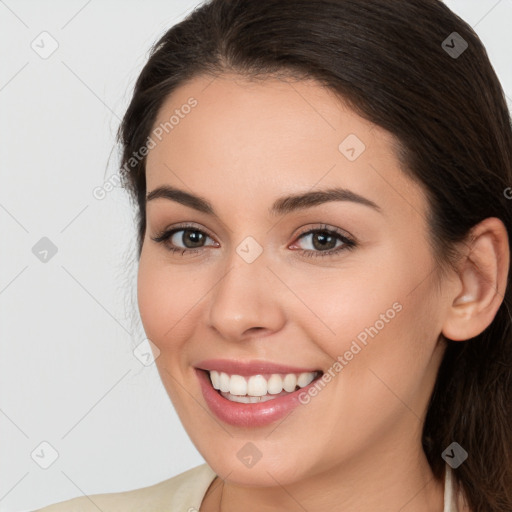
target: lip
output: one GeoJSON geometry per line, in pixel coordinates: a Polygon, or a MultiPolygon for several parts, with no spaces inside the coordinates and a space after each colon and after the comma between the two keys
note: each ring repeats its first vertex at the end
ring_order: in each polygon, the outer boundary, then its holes
{"type": "MultiPolygon", "coordinates": [[[[288,394],[260,403],[245,403],[233,402],[225,398],[212,386],[208,371],[196,367],[195,371],[199,381],[204,399],[210,409],[218,418],[224,422],[234,426],[248,428],[265,426],[279,420],[290,413],[297,407],[302,404],[299,399],[299,394],[307,391],[311,386],[315,385],[320,376],[306,386],[288,394]]],[[[284,372],[275,370],[273,366],[273,373],[296,373],[288,370],[284,372]]],[[[266,371],[269,366],[265,366],[266,371]]]]}
{"type": "Polygon", "coordinates": [[[240,361],[225,359],[208,359],[196,364],[195,367],[200,369],[209,371],[214,370],[232,375],[250,376],[260,374],[278,374],[314,372],[323,371],[318,368],[299,368],[270,362],[254,360],[250,361],[240,361]]]}

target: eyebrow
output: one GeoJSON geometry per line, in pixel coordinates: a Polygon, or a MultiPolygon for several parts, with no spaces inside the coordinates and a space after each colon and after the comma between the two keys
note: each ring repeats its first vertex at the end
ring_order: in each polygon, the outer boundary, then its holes
{"type": "MultiPolygon", "coordinates": [[[[328,188],[330,189],[320,190],[282,197],[275,201],[269,211],[270,216],[285,215],[295,211],[300,211],[314,206],[333,201],[349,201],[369,207],[381,213],[381,208],[373,201],[354,192],[348,189],[342,188],[328,188]]],[[[146,195],[146,202],[160,198],[164,198],[185,205],[198,211],[219,218],[210,202],[203,198],[176,188],[167,185],[158,187],[146,195]]]]}

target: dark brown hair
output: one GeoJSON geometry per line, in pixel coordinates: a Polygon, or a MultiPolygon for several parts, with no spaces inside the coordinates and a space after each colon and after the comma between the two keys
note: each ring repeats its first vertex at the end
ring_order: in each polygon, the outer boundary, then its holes
{"type": "MultiPolygon", "coordinates": [[[[398,142],[397,151],[403,171],[422,186],[428,199],[430,239],[441,272],[452,267],[456,259],[455,244],[464,240],[472,227],[487,217],[501,218],[512,241],[512,210],[504,192],[512,183],[512,127],[504,94],[484,47],[472,28],[439,0],[214,0],[204,3],[165,33],[152,49],[151,54],[136,83],[132,99],[118,132],[122,148],[121,176],[137,208],[139,259],[146,228],[145,197],[146,193],[145,158],[134,158],[146,145],[160,107],[173,90],[200,75],[236,73],[249,79],[284,76],[300,79],[314,79],[339,95],[356,113],[393,134],[398,142]],[[449,49],[463,50],[465,41],[467,48],[459,56],[449,49]]],[[[441,454],[454,440],[468,452],[468,458],[453,471],[457,488],[461,487],[473,512],[512,512],[512,388],[511,275],[509,271],[506,294],[492,324],[479,335],[465,342],[449,341],[431,397],[423,432],[423,447],[435,477],[441,480],[445,464],[441,454]]]]}

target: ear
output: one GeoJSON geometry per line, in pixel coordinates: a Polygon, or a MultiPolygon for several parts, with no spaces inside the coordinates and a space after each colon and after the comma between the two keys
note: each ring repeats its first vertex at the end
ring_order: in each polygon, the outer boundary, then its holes
{"type": "Polygon", "coordinates": [[[467,253],[461,260],[458,275],[458,291],[454,293],[453,300],[443,325],[442,334],[450,340],[459,341],[470,339],[480,334],[491,324],[503,300],[506,291],[509,267],[510,253],[508,237],[506,228],[501,220],[491,216],[473,227],[466,241],[467,253]]]}

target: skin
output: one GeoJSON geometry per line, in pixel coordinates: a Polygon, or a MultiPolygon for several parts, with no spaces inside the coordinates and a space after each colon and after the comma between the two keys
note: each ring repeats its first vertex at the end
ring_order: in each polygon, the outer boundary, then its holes
{"type": "MultiPolygon", "coordinates": [[[[228,73],[216,78],[200,76],[172,92],[160,110],[155,128],[193,97],[199,102],[147,155],[147,192],[167,184],[208,199],[218,214],[217,218],[165,198],[155,199],[147,203],[147,224],[138,273],[138,302],[144,330],[160,352],[156,362],[162,381],[191,440],[217,475],[201,505],[201,512],[218,511],[222,494],[222,511],[236,510],[243,503],[245,512],[262,511],[443,511],[444,481],[435,481],[421,446],[421,434],[428,402],[445,348],[444,335],[460,341],[481,333],[492,321],[503,298],[509,262],[507,233],[499,219],[487,219],[475,228],[473,242],[464,245],[459,270],[436,282],[440,268],[429,247],[426,221],[427,201],[420,186],[409,180],[399,168],[390,134],[355,114],[332,93],[313,81],[288,82],[271,78],[256,83],[228,73]],[[207,407],[193,367],[205,358],[256,359],[322,369],[326,373],[338,356],[345,353],[362,330],[373,325],[396,301],[403,307],[307,405],[301,405],[281,421],[265,427],[241,428],[222,423],[207,407]],[[279,196],[341,185],[377,203],[382,211],[348,201],[333,201],[275,218],[267,210],[279,196]],[[185,221],[207,234],[199,253],[171,253],[164,243],[157,243],[150,238],[185,221]],[[307,257],[298,251],[321,252],[311,235],[299,236],[310,229],[320,229],[322,224],[344,231],[358,246],[326,257],[307,257]],[[350,134],[355,134],[367,147],[355,161],[349,161],[337,147],[350,134]],[[261,255],[249,265],[235,249],[249,235],[264,249],[261,255]],[[263,455],[252,468],[245,467],[236,454],[250,440],[263,455]]],[[[182,231],[171,239],[178,248],[194,247],[182,231]]]]}

